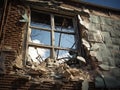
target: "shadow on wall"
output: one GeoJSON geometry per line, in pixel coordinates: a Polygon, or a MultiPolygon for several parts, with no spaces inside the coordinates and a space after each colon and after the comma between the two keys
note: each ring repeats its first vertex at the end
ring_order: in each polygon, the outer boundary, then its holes
{"type": "Polygon", "coordinates": [[[27,79],[19,78],[16,79],[12,82],[11,83],[12,88],[11,86],[11,88],[12,90],[16,90],[21,88],[25,86],[28,81],[27,79]]]}

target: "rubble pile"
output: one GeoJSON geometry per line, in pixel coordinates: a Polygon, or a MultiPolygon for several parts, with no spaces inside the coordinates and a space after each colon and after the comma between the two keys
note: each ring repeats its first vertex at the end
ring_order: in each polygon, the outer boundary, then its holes
{"type": "MultiPolygon", "coordinates": [[[[29,80],[33,80],[35,83],[35,81],[38,82],[42,82],[47,80],[48,82],[48,80],[53,81],[59,80],[62,81],[77,81],[82,80],[82,81],[86,80],[90,81],[93,79],[90,77],[90,73],[86,70],[88,69],[85,70],[86,67],[89,67],[87,66],[83,68],[85,69],[83,69],[80,67],[78,67],[78,64],[70,65],[70,61],[69,60],[69,65],[67,64],[68,62],[60,63],[57,62],[59,61],[53,61],[55,60],[49,58],[39,64],[34,62],[29,62],[25,63],[27,64],[25,68],[23,69],[22,67],[21,69],[15,68],[15,73],[16,73],[23,76],[27,76],[29,80]]],[[[72,61],[71,64],[73,63],[72,61]]]]}

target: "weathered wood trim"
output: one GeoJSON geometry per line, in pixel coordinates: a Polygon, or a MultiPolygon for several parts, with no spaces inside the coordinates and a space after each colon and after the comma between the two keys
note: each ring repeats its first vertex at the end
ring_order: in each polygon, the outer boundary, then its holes
{"type": "MultiPolygon", "coordinates": [[[[30,26],[30,28],[40,30],[47,31],[51,32],[51,29],[42,28],[34,26],[30,26]]],[[[70,34],[75,35],[75,33],[73,32],[68,32],[55,30],[53,31],[55,32],[67,34],[70,34]]]]}
{"type": "MultiPolygon", "coordinates": [[[[34,43],[30,42],[29,41],[28,46],[34,47],[45,48],[52,49],[53,47],[52,46],[45,45],[34,43]]],[[[55,47],[53,48],[57,50],[57,49],[61,50],[65,50],[69,51],[71,49],[69,48],[65,48],[59,47],[55,47]]]]}

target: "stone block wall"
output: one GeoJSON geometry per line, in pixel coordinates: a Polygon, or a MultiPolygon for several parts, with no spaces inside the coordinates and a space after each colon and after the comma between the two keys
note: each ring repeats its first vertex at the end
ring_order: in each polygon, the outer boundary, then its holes
{"type": "MultiPolygon", "coordinates": [[[[97,40],[92,39],[94,42],[91,48],[98,47],[99,50],[95,52],[99,52],[99,57],[100,55],[101,59],[98,57],[98,60],[102,61],[107,60],[109,60],[108,63],[119,64],[115,62],[117,61],[116,60],[120,58],[120,57],[117,56],[120,56],[120,38],[119,40],[120,36],[120,22],[119,24],[120,20],[119,19],[117,20],[110,17],[106,17],[94,15],[90,15],[90,24],[92,24],[92,26],[90,25],[88,30],[91,32],[91,31],[95,32],[99,32],[97,33],[92,33],[93,35],[96,34],[96,36],[97,40]],[[96,25],[97,23],[97,27],[96,25]],[[114,62],[116,63],[113,63],[114,62]]],[[[94,35],[93,37],[95,37],[94,35]]]]}
{"type": "MultiPolygon", "coordinates": [[[[88,18],[89,20],[89,22],[84,20],[80,18],[85,16],[79,15],[80,24],[86,28],[84,30],[82,27],[82,32],[84,32],[88,35],[85,36],[83,33],[83,45],[88,48],[89,54],[92,57],[97,58],[92,60],[91,61],[96,63],[97,60],[97,65],[98,66],[93,69],[100,70],[101,74],[102,75],[106,78],[107,76],[107,78],[110,77],[108,81],[109,82],[105,81],[107,82],[105,83],[109,85],[106,87],[112,87],[113,89],[114,85],[115,84],[111,84],[111,86],[110,85],[110,82],[119,83],[118,87],[120,84],[120,82],[116,82],[119,81],[120,77],[120,19],[118,18],[114,18],[109,15],[106,14],[106,16],[104,15],[105,16],[89,13],[85,13],[90,15],[88,16],[90,17],[85,17],[88,18]],[[84,43],[87,42],[86,44],[84,43]]],[[[89,60],[91,59],[93,58],[89,58],[89,60]]],[[[116,84],[115,87],[117,87],[116,84]]],[[[108,79],[104,79],[106,80],[107,80],[108,79]]]]}

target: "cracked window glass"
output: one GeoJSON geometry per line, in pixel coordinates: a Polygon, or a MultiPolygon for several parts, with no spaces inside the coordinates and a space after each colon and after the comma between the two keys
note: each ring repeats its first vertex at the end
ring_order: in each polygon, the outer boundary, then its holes
{"type": "Polygon", "coordinates": [[[56,50],[56,56],[58,56],[57,59],[59,60],[63,60],[61,59],[65,60],[68,60],[70,56],[69,52],[66,50],[56,50]]]}
{"type": "MultiPolygon", "coordinates": [[[[37,47],[38,48],[34,47],[29,47],[29,52],[28,50],[29,54],[29,55],[31,59],[31,61],[39,63],[43,61],[50,56],[50,49],[39,48],[37,47]]],[[[29,59],[29,61],[30,61],[30,60],[29,59]]]]}

